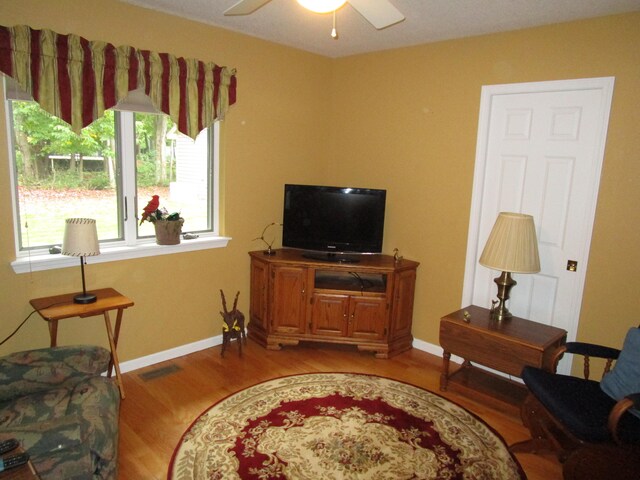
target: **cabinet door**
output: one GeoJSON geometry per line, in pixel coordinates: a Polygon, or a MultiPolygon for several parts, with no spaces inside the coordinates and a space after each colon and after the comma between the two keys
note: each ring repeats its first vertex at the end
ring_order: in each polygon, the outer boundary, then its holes
{"type": "Polygon", "coordinates": [[[349,297],[346,295],[314,293],[312,298],[311,327],[311,334],[321,336],[334,336],[343,337],[347,335],[349,297]]]}
{"type": "Polygon", "coordinates": [[[266,331],[267,327],[267,311],[268,305],[267,301],[268,271],[268,263],[253,259],[251,263],[250,282],[250,322],[261,329],[266,331]]]}
{"type": "Polygon", "coordinates": [[[305,329],[305,314],[307,269],[300,267],[277,266],[273,268],[273,291],[272,332],[285,333],[304,333],[305,329]]]}
{"type": "Polygon", "coordinates": [[[392,314],[391,319],[391,336],[395,338],[402,336],[411,334],[416,273],[415,269],[398,272],[395,276],[395,283],[392,314]]]}
{"type": "Polygon", "coordinates": [[[350,298],[348,330],[348,336],[355,338],[373,340],[378,340],[384,338],[385,334],[385,327],[387,323],[387,311],[385,298],[379,297],[368,297],[354,296],[350,298]]]}

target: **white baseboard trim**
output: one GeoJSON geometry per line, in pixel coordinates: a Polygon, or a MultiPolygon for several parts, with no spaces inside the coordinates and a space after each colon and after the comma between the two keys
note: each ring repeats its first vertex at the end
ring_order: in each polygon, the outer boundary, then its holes
{"type": "Polygon", "coordinates": [[[413,345],[413,348],[438,356],[442,357],[443,349],[438,345],[432,344],[422,340],[414,338],[412,345],[413,345]]]}
{"type": "MultiPolygon", "coordinates": [[[[124,362],[120,364],[121,373],[125,373],[183,356],[222,344],[222,335],[216,336],[146,356],[124,362]]],[[[442,347],[419,339],[414,338],[412,346],[417,349],[442,358],[443,351],[442,347]]],[[[521,379],[502,373],[480,365],[475,365],[478,367],[502,376],[510,378],[515,381],[522,383],[521,379]]],[[[450,360],[455,363],[462,364],[464,359],[453,354],[450,360]]]]}
{"type": "MultiPolygon", "coordinates": [[[[222,335],[219,335],[205,339],[146,356],[124,362],[120,364],[121,373],[124,373],[142,368],[200,351],[218,345],[222,344],[222,335]]],[[[413,347],[419,350],[441,357],[444,350],[438,345],[432,344],[422,340],[413,339],[413,347]]],[[[451,360],[457,363],[462,363],[462,359],[452,355],[451,360]]]]}
{"type": "Polygon", "coordinates": [[[146,356],[124,362],[120,364],[121,373],[132,371],[193,353],[218,345],[222,344],[222,335],[219,335],[205,339],[146,356]]]}
{"type": "MultiPolygon", "coordinates": [[[[443,350],[441,346],[433,344],[414,338],[412,346],[417,349],[434,355],[440,357],[443,355],[443,350]]],[[[455,363],[462,364],[464,359],[455,355],[451,355],[450,361],[455,363]]]]}

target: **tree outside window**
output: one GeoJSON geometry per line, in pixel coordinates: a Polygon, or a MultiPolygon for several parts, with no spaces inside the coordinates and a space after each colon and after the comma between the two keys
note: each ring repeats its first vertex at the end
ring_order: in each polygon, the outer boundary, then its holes
{"type": "Polygon", "coordinates": [[[160,196],[162,206],[171,211],[179,211],[185,220],[184,231],[213,232],[214,197],[213,192],[213,136],[205,129],[195,142],[177,131],[175,124],[166,115],[107,111],[104,116],[82,130],[82,135],[77,135],[62,121],[48,114],[34,102],[10,100],[8,110],[13,131],[13,155],[17,205],[18,251],[47,248],[61,243],[65,218],[74,217],[96,218],[100,242],[124,242],[130,245],[153,235],[153,227],[146,222],[140,226],[136,218],[154,193],[160,196]]]}

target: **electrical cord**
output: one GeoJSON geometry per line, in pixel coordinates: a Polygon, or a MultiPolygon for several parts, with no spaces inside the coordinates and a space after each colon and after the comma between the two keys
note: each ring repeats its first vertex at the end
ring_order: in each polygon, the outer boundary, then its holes
{"type": "MultiPolygon", "coordinates": [[[[4,345],[7,341],[13,337],[22,327],[32,315],[39,311],[35,308],[18,326],[13,332],[0,342],[0,346],[4,345]]],[[[68,303],[66,302],[56,302],[44,308],[43,310],[45,310],[59,304],[68,303]]]]}
{"type": "Polygon", "coordinates": [[[371,288],[375,285],[374,284],[370,279],[364,279],[356,272],[347,272],[359,282],[360,286],[361,295],[364,294],[365,289],[371,288]]]}
{"type": "Polygon", "coordinates": [[[34,309],[18,326],[12,333],[3,340],[0,342],[0,346],[7,342],[10,339],[19,331],[26,322],[33,314],[37,312],[38,311],[34,309]]]}

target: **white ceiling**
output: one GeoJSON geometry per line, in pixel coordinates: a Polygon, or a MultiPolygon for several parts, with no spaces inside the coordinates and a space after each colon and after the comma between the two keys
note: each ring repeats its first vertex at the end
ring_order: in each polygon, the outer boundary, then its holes
{"type": "Polygon", "coordinates": [[[640,10],[640,0],[389,0],[406,17],[404,21],[382,30],[376,30],[356,11],[348,3],[337,12],[337,26],[339,38],[335,40],[330,37],[332,25],[332,14],[321,15],[307,11],[294,0],[272,0],[264,6],[247,16],[224,16],[223,12],[239,0],[121,0],[128,3],[209,24],[333,58],[451,39],[518,29],[640,10]]]}

